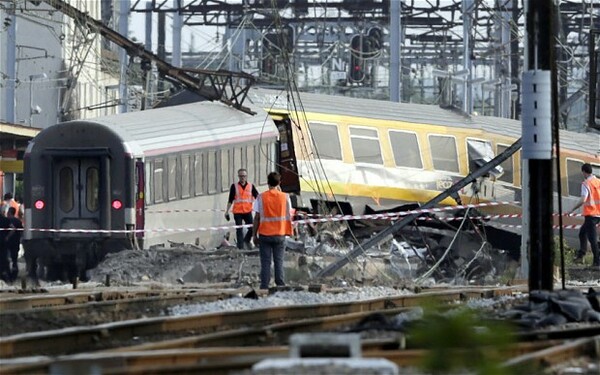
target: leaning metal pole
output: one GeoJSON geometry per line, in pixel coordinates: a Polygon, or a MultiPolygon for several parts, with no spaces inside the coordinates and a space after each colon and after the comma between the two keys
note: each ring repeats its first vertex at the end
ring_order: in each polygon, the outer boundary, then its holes
{"type": "MultiPolygon", "coordinates": [[[[388,236],[393,234],[414,220],[419,214],[411,214],[406,216],[402,219],[360,244],[348,254],[338,259],[318,273],[316,277],[326,277],[332,275],[344,266],[351,260],[362,254],[372,247],[385,240],[388,236]]],[[[454,185],[420,207],[420,208],[425,209],[432,207],[439,203],[448,197],[454,196],[463,188],[473,182],[478,178],[488,173],[490,170],[499,165],[521,148],[521,139],[518,139],[516,142],[481,168],[460,180],[454,185]]]]}

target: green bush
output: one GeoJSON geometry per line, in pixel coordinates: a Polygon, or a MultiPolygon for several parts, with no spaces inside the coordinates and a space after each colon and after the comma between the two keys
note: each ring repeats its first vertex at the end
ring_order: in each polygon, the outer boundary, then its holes
{"type": "Polygon", "coordinates": [[[506,358],[506,350],[513,342],[513,329],[509,324],[499,321],[486,321],[474,311],[464,308],[442,313],[437,308],[425,307],[423,322],[415,326],[409,333],[408,339],[409,345],[428,350],[422,365],[424,370],[432,374],[447,374],[464,373],[465,369],[471,373],[484,375],[507,375],[513,373],[508,369],[500,365],[506,358]]]}

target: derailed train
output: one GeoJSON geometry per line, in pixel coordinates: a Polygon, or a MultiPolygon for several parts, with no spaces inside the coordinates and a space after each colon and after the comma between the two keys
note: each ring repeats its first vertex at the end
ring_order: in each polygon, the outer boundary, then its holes
{"type": "MultiPolygon", "coordinates": [[[[469,116],[439,107],[303,93],[292,97],[283,92],[253,88],[247,101],[256,114],[250,115],[214,102],[201,102],[55,125],[42,131],[30,144],[25,155],[25,229],[24,244],[29,271],[33,273],[38,262],[43,265],[48,278],[85,277],[85,271],[95,266],[108,252],[167,243],[171,241],[213,246],[221,241],[224,232],[204,230],[209,227],[223,225],[222,209],[226,204],[229,187],[238,168],[248,168],[250,179],[261,190],[266,189],[266,174],[274,169],[282,172],[282,189],[291,194],[293,205],[312,211],[333,211],[346,214],[360,214],[409,202],[425,202],[507,148],[520,136],[520,121],[480,116],[469,116]]],[[[579,195],[581,163],[588,162],[600,173],[600,134],[561,131],[562,196],[568,209],[579,195]]],[[[521,184],[520,154],[516,153],[499,167],[460,194],[463,202],[520,200],[521,184]]],[[[443,204],[456,204],[449,197],[443,204]]]]}

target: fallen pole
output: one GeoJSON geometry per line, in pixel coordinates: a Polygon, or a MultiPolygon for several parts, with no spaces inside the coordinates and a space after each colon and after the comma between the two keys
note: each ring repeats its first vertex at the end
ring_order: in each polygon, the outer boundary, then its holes
{"type": "MultiPolygon", "coordinates": [[[[395,233],[422,214],[411,214],[406,216],[402,219],[360,244],[348,254],[341,257],[319,272],[315,277],[326,277],[332,275],[344,266],[351,260],[362,254],[372,247],[375,246],[389,236],[395,233]]],[[[521,148],[521,138],[520,138],[503,152],[479,169],[460,180],[451,187],[423,205],[420,208],[424,209],[432,207],[449,197],[457,194],[460,190],[488,172],[495,167],[499,165],[521,148]]]]}

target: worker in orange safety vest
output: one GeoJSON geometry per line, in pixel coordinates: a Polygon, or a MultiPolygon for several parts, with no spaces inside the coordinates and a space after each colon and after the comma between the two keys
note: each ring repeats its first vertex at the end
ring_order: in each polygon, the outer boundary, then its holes
{"type": "Polygon", "coordinates": [[[285,246],[285,236],[292,236],[292,219],[291,212],[292,208],[290,199],[288,195],[280,190],[281,175],[276,172],[272,172],[267,176],[269,190],[259,195],[254,204],[254,210],[255,214],[253,228],[254,242],[259,244],[260,262],[261,267],[260,276],[260,289],[268,289],[271,277],[271,260],[273,258],[275,282],[276,286],[285,286],[283,265],[285,246]]]}
{"type": "Polygon", "coordinates": [[[584,222],[579,231],[580,247],[575,259],[576,262],[581,262],[587,251],[587,242],[590,241],[593,258],[593,262],[592,266],[600,268],[600,256],[598,244],[598,231],[597,226],[600,222],[600,179],[596,177],[592,174],[592,166],[588,163],[584,163],[581,168],[584,179],[582,183],[580,200],[570,212],[571,214],[581,206],[583,206],[583,210],[584,222]]]}
{"type": "Polygon", "coordinates": [[[249,249],[255,248],[251,242],[252,238],[252,231],[249,227],[244,237],[244,232],[243,223],[250,225],[253,223],[252,211],[254,202],[258,194],[256,187],[247,181],[248,177],[248,171],[243,168],[238,170],[238,182],[231,185],[228,201],[224,216],[227,221],[230,221],[229,209],[233,212],[236,229],[236,237],[238,249],[243,249],[244,245],[249,249]]]}

